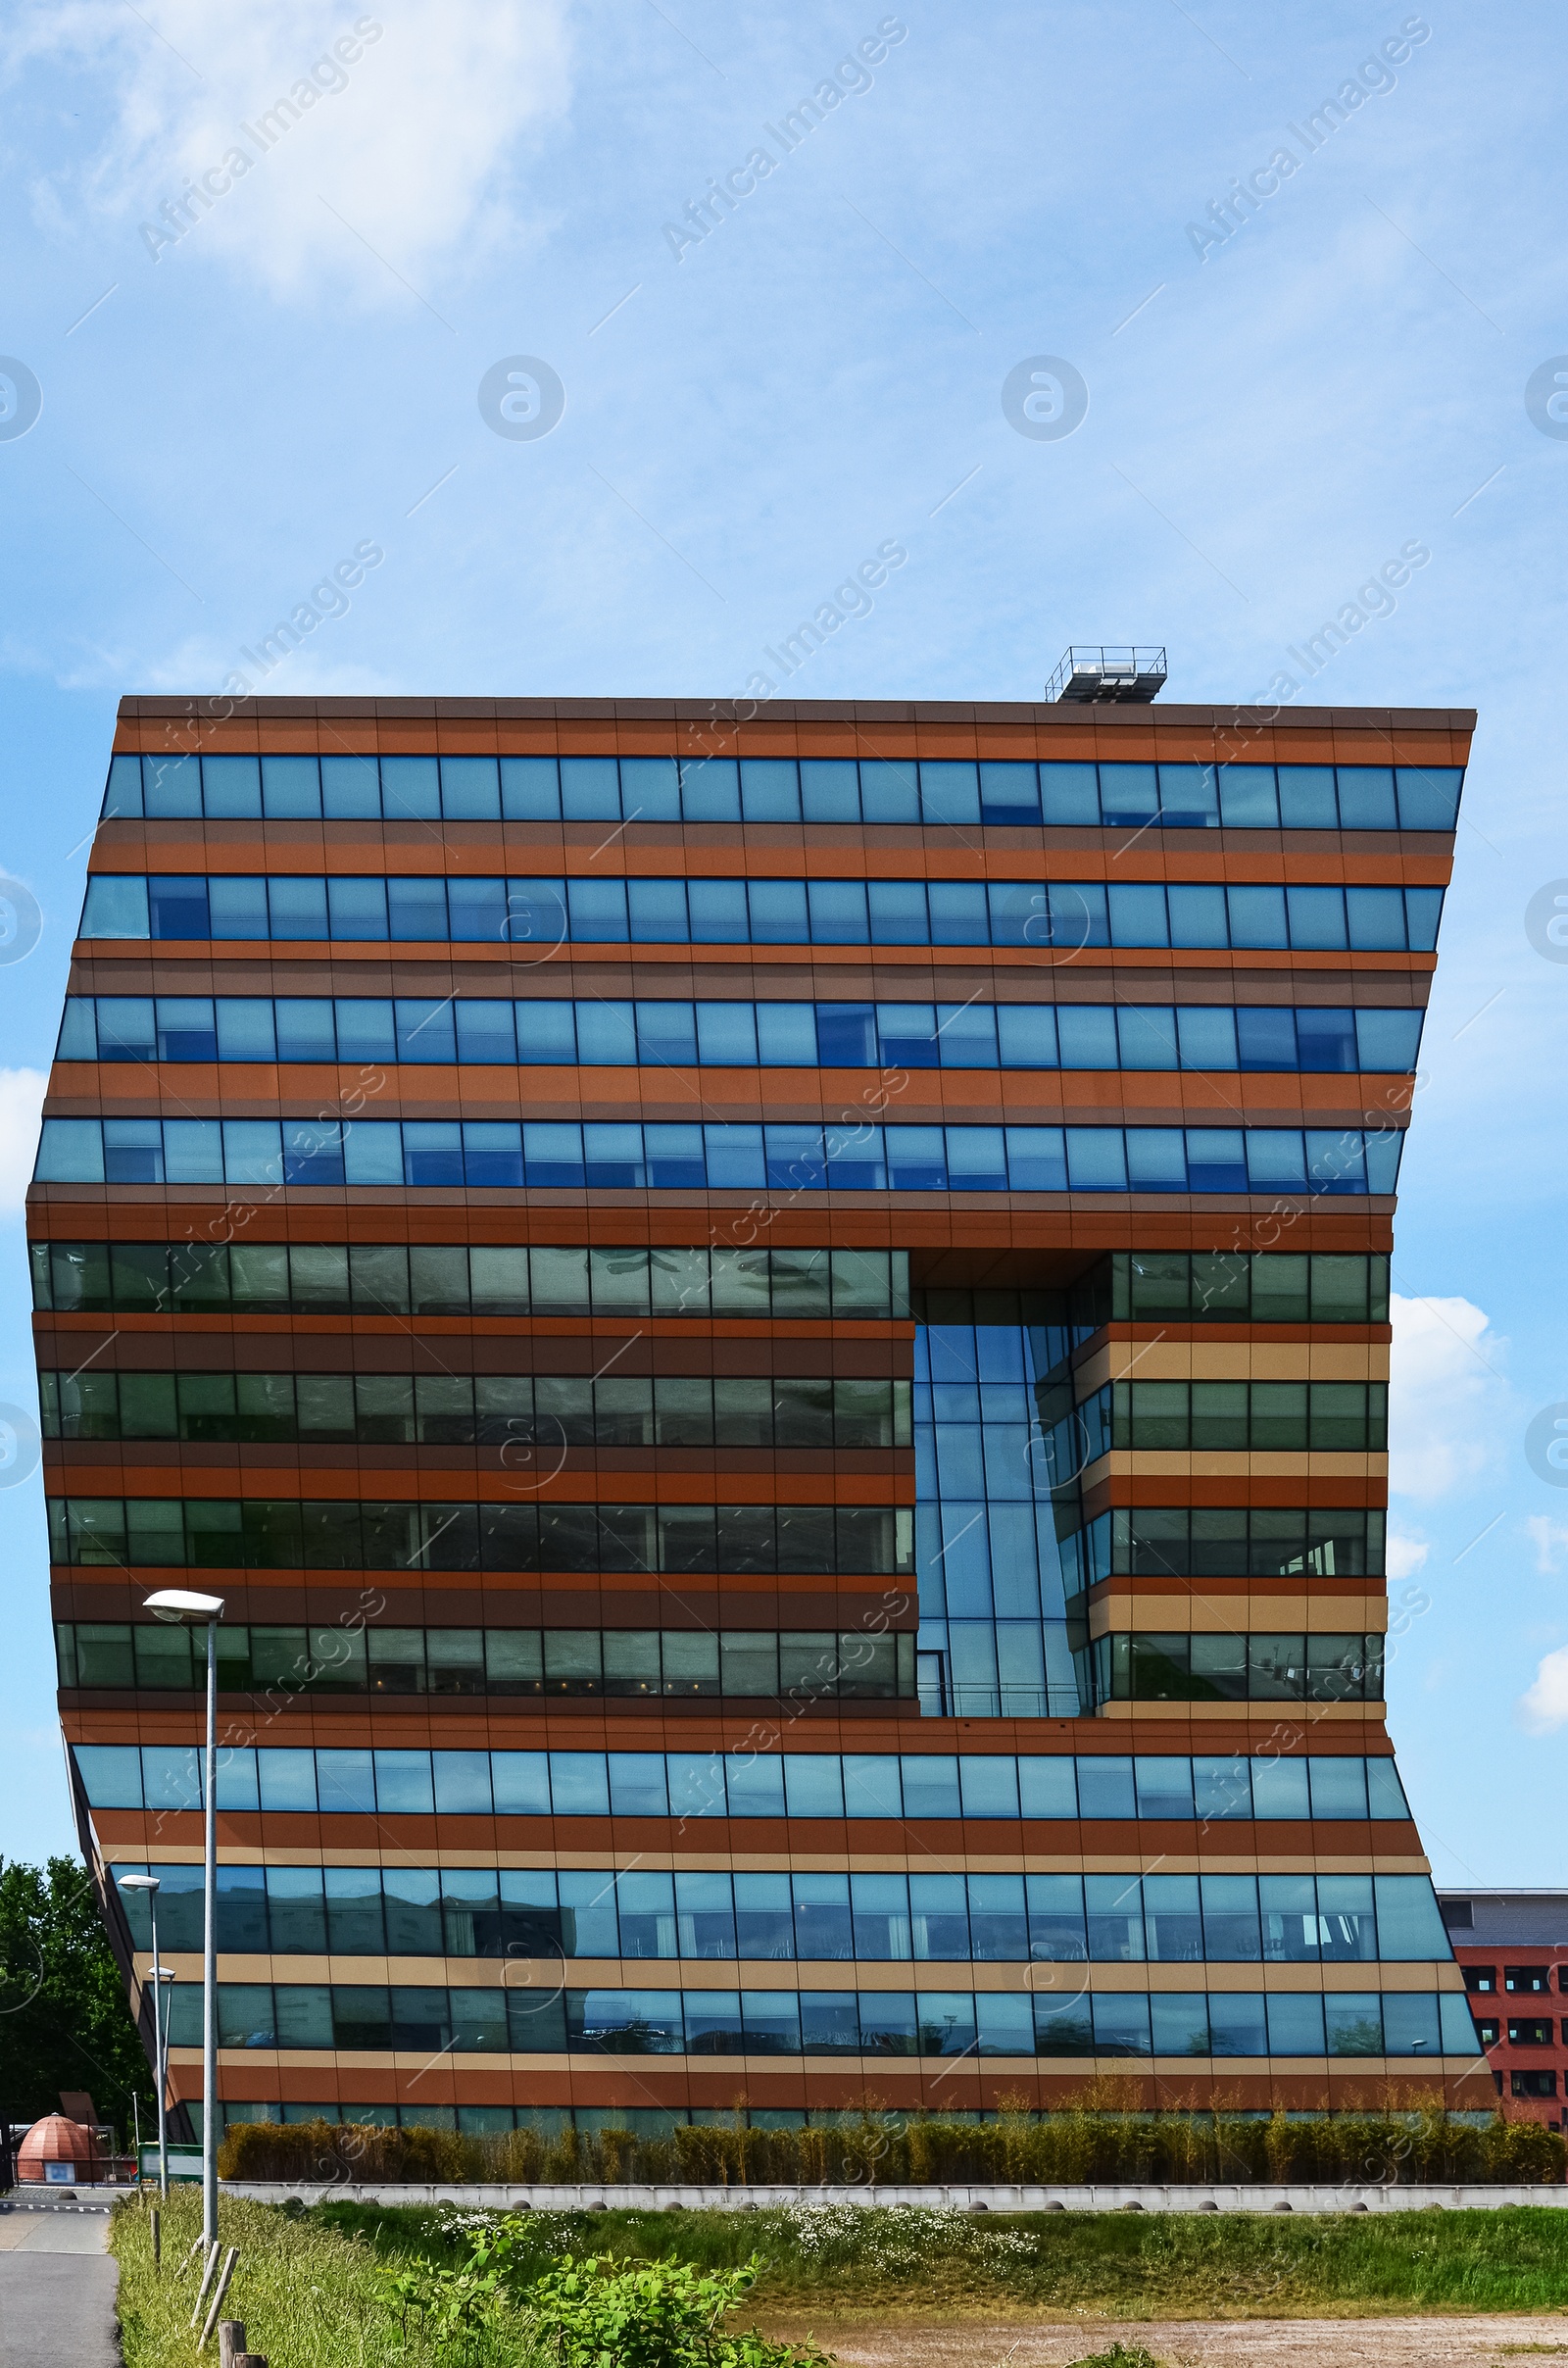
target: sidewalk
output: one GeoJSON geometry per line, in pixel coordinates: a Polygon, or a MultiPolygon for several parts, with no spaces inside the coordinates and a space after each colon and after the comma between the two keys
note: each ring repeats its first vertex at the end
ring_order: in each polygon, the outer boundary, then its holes
{"type": "Polygon", "coordinates": [[[97,2204],[24,2205],[0,2205],[0,2368],[119,2368],[119,2350],[114,2327],[119,2266],[107,2255],[108,2206],[97,2204]]]}

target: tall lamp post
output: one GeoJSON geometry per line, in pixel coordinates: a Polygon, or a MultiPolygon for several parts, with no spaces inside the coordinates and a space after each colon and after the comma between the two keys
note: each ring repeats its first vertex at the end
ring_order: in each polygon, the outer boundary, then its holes
{"type": "Polygon", "coordinates": [[[145,1598],[145,1607],[159,1619],[173,1624],[207,1627],[205,1780],[204,1981],[203,2013],[204,2066],[203,2112],[203,2245],[209,2252],[218,2241],[217,2119],[216,1908],[217,1839],[216,1825],[217,1629],[224,1609],[224,1599],[181,1590],[165,1590],[145,1598]]]}
{"type": "Polygon", "coordinates": [[[161,1880],[155,1875],[131,1873],[119,1879],[119,1888],[123,1892],[146,1897],[150,1910],[152,1962],[148,1976],[152,1986],[155,2029],[155,2074],[157,2097],[160,2192],[166,2200],[168,2194],[167,2126],[167,2052],[164,2041],[161,1996],[166,1971],[159,1959],[156,1917],[156,1905],[161,1880]]]}

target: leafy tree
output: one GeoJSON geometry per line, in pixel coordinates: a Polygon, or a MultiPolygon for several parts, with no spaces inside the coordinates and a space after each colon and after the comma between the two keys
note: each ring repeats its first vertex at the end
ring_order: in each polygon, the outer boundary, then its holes
{"type": "Polygon", "coordinates": [[[100,2115],[115,2122],[128,2145],[131,2125],[131,2096],[139,2097],[144,2132],[157,2110],[149,2064],[129,2010],[124,1986],[102,1926],[92,1884],[81,1863],[57,1855],[43,1867],[0,1860],[0,2109],[19,2122],[59,2111],[62,2090],[89,2091],[100,2115]]]}

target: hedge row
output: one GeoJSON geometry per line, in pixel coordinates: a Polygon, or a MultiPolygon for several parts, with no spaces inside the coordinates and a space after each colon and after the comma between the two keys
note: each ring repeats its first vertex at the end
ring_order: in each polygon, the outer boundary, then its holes
{"type": "Polygon", "coordinates": [[[239,2125],[226,2136],[219,2165],[225,2178],[301,2184],[367,2181],[425,2183],[763,2185],[1180,2183],[1562,2183],[1568,2158],[1564,2138],[1538,2121],[1495,2118],[1479,2127],[1425,2105],[1403,2110],[1396,2103],[1384,2110],[1291,2121],[1281,2110],[1266,2120],[1180,2113],[1133,2114],[1088,2104],[1034,2120],[1019,2111],[978,2126],[924,2116],[847,2115],[837,2123],[801,2130],[768,2131],[725,2126],[678,2127],[663,2139],[648,2139],[613,2130],[545,2136],[529,2130],[483,2138],[425,2129],[383,2129],[326,2123],[239,2125]]]}

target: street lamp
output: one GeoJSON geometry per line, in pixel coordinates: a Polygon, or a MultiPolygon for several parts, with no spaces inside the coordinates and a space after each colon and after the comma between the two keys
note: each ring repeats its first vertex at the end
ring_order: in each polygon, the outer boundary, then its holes
{"type": "Polygon", "coordinates": [[[160,1993],[166,1978],[172,1981],[172,1973],[159,1962],[156,1918],[156,1902],[161,1881],[156,1875],[131,1873],[119,1879],[119,1888],[123,1892],[146,1896],[150,1909],[152,1961],[148,1977],[152,1985],[155,2027],[155,2077],[157,2082],[158,2133],[161,2196],[168,2199],[167,2127],[167,2050],[164,2039],[160,1993]]]}
{"type": "Polygon", "coordinates": [[[224,1599],[181,1590],[164,1590],[145,1598],[145,1607],[163,1622],[207,1628],[206,1739],[205,1769],[204,1979],[203,2017],[204,2064],[203,2118],[203,2244],[209,2253],[218,2241],[217,2123],[216,1902],[217,1842],[216,1821],[217,1627],[224,1611],[224,1599]]]}
{"type": "MultiPolygon", "coordinates": [[[[160,2092],[161,2172],[162,2193],[167,2196],[167,2116],[162,2108],[168,2093],[169,2081],[168,2069],[172,2031],[172,1994],[163,2012],[162,2063],[160,2092]]],[[[177,1978],[174,1968],[156,1962],[148,1969],[155,1985],[155,1995],[166,1986],[172,1986],[177,1978]]]]}

